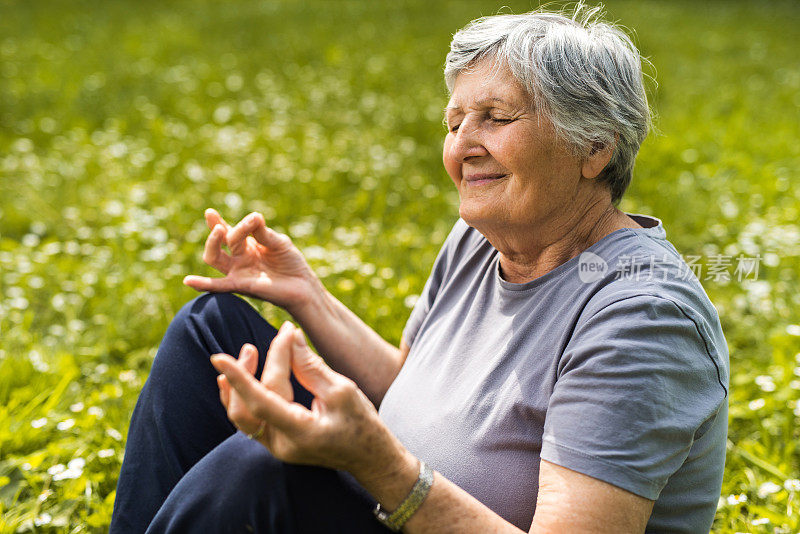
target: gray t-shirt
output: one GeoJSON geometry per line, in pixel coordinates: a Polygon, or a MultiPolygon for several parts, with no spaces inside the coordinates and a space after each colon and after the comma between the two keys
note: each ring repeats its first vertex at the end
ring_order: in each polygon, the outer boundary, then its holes
{"type": "Polygon", "coordinates": [[[551,272],[525,284],[510,283],[500,278],[498,253],[481,234],[459,219],[437,257],[431,274],[402,334],[412,350],[381,403],[380,416],[409,450],[507,520],[528,531],[536,506],[540,458],[572,469],[656,501],[647,532],[709,532],[720,494],[727,432],[728,354],[718,315],[696,277],[669,242],[659,219],[631,214],[645,229],[618,229],[551,272]]]}

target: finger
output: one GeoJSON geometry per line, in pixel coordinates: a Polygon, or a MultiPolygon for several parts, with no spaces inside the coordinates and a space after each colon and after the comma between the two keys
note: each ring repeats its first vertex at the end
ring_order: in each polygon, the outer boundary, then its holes
{"type": "Polygon", "coordinates": [[[217,224],[222,224],[225,228],[226,232],[230,227],[229,225],[216,210],[212,208],[207,208],[204,213],[204,216],[209,229],[213,229],[217,224]]]}
{"type": "Polygon", "coordinates": [[[297,328],[292,334],[292,354],[291,367],[298,381],[308,390],[316,396],[326,399],[339,382],[341,376],[328,367],[323,360],[308,347],[303,332],[297,328]]]}
{"type": "Polygon", "coordinates": [[[267,357],[260,381],[269,388],[288,400],[293,400],[294,396],[290,380],[292,349],[293,338],[292,334],[294,330],[293,325],[287,321],[281,327],[271,344],[267,353],[267,357]]]}
{"type": "Polygon", "coordinates": [[[273,251],[279,251],[291,246],[291,239],[284,234],[281,234],[266,226],[263,218],[260,214],[256,214],[258,217],[258,224],[252,233],[258,243],[273,251]]]}
{"type": "Polygon", "coordinates": [[[231,257],[221,249],[226,235],[225,227],[219,223],[213,227],[206,240],[204,248],[203,259],[204,262],[225,274],[229,271],[231,261],[231,257]]]}
{"type": "Polygon", "coordinates": [[[231,388],[230,383],[224,375],[218,375],[217,382],[220,387],[220,399],[226,411],[228,418],[239,429],[249,432],[253,427],[258,425],[261,422],[249,412],[244,401],[237,391],[231,388]]]}
{"type": "Polygon", "coordinates": [[[258,350],[252,344],[246,343],[241,348],[238,362],[248,373],[254,375],[256,371],[258,362],[258,350]]]}
{"type": "Polygon", "coordinates": [[[227,231],[226,240],[228,246],[232,254],[240,254],[244,252],[246,247],[246,237],[255,232],[260,225],[263,226],[263,217],[255,213],[251,213],[244,218],[235,226],[227,231]]]}
{"type": "Polygon", "coordinates": [[[213,278],[194,275],[188,275],[183,279],[183,283],[188,286],[199,291],[214,292],[233,292],[238,290],[233,280],[226,277],[224,278],[213,278]]]}
{"type": "Polygon", "coordinates": [[[223,375],[217,375],[217,382],[219,389],[220,396],[220,400],[227,412],[230,400],[230,386],[225,376],[223,375]]]}
{"type": "Polygon", "coordinates": [[[312,421],[313,416],[311,412],[300,404],[289,402],[276,393],[266,388],[251,375],[245,372],[229,355],[217,354],[211,357],[211,362],[217,370],[225,375],[233,390],[240,395],[249,411],[255,417],[266,420],[267,424],[286,432],[303,431],[312,421]]]}

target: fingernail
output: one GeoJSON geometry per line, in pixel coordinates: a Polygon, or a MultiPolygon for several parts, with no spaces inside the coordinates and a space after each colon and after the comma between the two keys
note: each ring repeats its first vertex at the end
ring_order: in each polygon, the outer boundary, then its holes
{"type": "Polygon", "coordinates": [[[305,337],[302,331],[303,330],[297,329],[294,334],[294,340],[295,344],[299,347],[303,347],[306,346],[306,342],[305,337]]]}
{"type": "Polygon", "coordinates": [[[281,326],[279,330],[279,332],[283,332],[284,331],[288,328],[294,325],[289,321],[285,321],[281,326]]]}

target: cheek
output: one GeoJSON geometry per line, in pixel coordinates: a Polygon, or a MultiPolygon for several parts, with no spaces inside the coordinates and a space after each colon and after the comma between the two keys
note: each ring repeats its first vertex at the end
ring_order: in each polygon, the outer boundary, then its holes
{"type": "Polygon", "coordinates": [[[443,163],[446,171],[454,183],[458,186],[461,180],[461,167],[451,154],[451,147],[453,140],[452,134],[448,134],[444,140],[443,151],[443,163]]]}

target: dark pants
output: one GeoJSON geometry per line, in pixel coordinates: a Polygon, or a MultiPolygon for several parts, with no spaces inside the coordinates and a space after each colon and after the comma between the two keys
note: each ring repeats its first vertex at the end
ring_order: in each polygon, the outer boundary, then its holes
{"type": "MultiPolygon", "coordinates": [[[[193,300],[181,309],[168,328],[133,413],[115,501],[111,529],[112,534],[151,532],[310,533],[389,533],[372,515],[375,500],[347,473],[324,468],[288,464],[276,459],[260,444],[249,439],[231,424],[219,400],[215,371],[208,360],[211,354],[222,352],[237,356],[242,345],[248,341],[259,348],[258,377],[261,373],[267,349],[276,332],[248,303],[232,294],[205,294],[193,300]]],[[[309,407],[313,396],[292,378],[296,400],[309,407]]]]}

